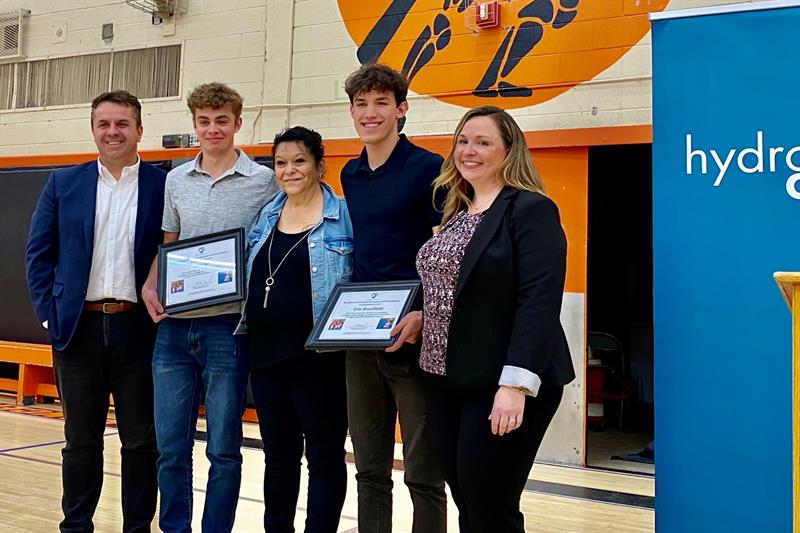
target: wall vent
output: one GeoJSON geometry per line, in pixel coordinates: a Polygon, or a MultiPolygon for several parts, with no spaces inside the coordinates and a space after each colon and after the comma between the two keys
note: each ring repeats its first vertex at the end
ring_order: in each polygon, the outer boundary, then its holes
{"type": "Polygon", "coordinates": [[[0,13],[0,59],[18,59],[24,57],[23,50],[23,18],[31,13],[28,10],[20,9],[14,11],[4,12],[0,13]]]}

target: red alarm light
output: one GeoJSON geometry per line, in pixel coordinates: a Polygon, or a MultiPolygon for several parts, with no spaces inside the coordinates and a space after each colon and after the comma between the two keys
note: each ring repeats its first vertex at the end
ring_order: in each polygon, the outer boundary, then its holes
{"type": "Polygon", "coordinates": [[[499,24],[499,5],[497,1],[493,1],[489,2],[480,3],[474,6],[475,12],[475,22],[477,26],[483,29],[497,27],[499,24]]]}

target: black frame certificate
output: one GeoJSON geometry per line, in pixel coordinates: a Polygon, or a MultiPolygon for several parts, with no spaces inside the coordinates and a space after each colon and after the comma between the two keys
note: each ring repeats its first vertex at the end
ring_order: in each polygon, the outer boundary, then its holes
{"type": "Polygon", "coordinates": [[[163,244],[159,247],[158,258],[158,292],[161,303],[166,313],[174,313],[203,308],[219,304],[243,300],[245,296],[244,263],[244,228],[238,228],[163,244]]]}
{"type": "Polygon", "coordinates": [[[400,281],[398,282],[358,283],[338,284],[332,292],[305,345],[306,349],[381,349],[392,345],[395,339],[389,335],[391,331],[401,318],[409,311],[421,286],[420,281],[400,281]]]}

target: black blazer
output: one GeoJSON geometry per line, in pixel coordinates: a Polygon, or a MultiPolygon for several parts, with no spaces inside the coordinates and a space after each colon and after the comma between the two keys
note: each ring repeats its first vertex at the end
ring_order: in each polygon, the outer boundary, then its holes
{"type": "Polygon", "coordinates": [[[446,356],[446,376],[455,385],[468,388],[497,387],[504,364],[524,368],[538,375],[544,385],[565,385],[574,379],[575,375],[565,335],[560,322],[560,314],[566,270],[566,241],[556,205],[545,195],[506,187],[500,193],[477,228],[466,249],[455,291],[446,356]]]}
{"type": "MultiPolygon", "coordinates": [[[[38,319],[43,323],[46,319],[53,347],[57,350],[64,350],[73,336],[82,312],[88,284],[93,251],[95,208],[98,174],[97,159],[84,164],[54,171],[45,185],[32,218],[26,250],[26,274],[29,292],[38,319]]],[[[140,292],[163,237],[161,229],[166,171],[142,162],[139,169],[137,218],[135,228],[134,259],[137,294],[140,292]]]]}

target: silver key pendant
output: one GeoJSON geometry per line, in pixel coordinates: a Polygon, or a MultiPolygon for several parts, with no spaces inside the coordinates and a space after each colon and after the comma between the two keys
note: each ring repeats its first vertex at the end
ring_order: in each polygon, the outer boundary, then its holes
{"type": "Polygon", "coordinates": [[[266,279],[265,285],[266,283],[265,290],[265,295],[263,304],[263,308],[266,308],[267,306],[269,294],[271,290],[271,286],[274,284],[274,280],[271,276],[266,279]]]}

